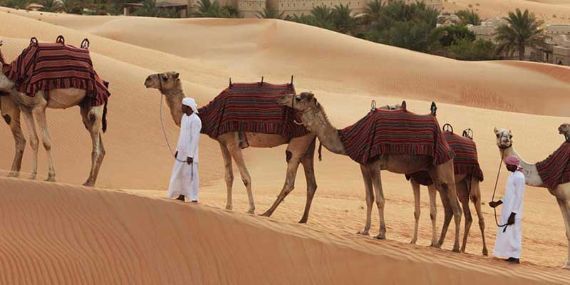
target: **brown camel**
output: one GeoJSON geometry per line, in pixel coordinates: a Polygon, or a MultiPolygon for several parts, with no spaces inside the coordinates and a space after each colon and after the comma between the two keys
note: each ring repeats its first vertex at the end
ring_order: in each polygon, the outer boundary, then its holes
{"type": "MultiPolygon", "coordinates": [[[[401,174],[412,173],[423,170],[427,170],[435,183],[445,192],[454,215],[456,228],[455,235],[454,251],[459,252],[459,232],[461,216],[461,211],[457,198],[454,178],[453,159],[438,166],[433,166],[431,157],[426,156],[402,155],[384,155],[376,160],[360,166],[365,186],[367,213],[364,229],[357,233],[368,236],[371,223],[371,213],[375,195],[380,220],[378,239],[386,239],[386,227],[384,219],[384,210],[385,200],[381,180],[380,170],[386,170],[401,174]]],[[[301,112],[301,123],[310,131],[314,133],[328,150],[336,154],[347,155],[343,144],[339,136],[338,131],[330,122],[323,108],[317,101],[312,93],[305,92],[298,95],[285,95],[278,101],[281,105],[292,107],[301,112]]],[[[443,233],[440,242],[444,241],[445,233],[443,233]]],[[[445,226],[442,232],[446,232],[445,226]]]]}
{"type": "MultiPolygon", "coordinates": [[[[286,154],[287,158],[287,171],[284,185],[278,197],[271,207],[262,216],[270,216],[284,199],[294,189],[296,174],[300,162],[303,166],[307,183],[307,196],[305,210],[299,223],[306,223],[308,219],[311,205],[317,187],[314,170],[315,135],[311,134],[291,139],[279,135],[258,133],[251,133],[245,132],[249,146],[259,148],[272,148],[280,145],[287,144],[286,154]]],[[[232,158],[238,166],[243,182],[247,190],[249,202],[249,213],[254,213],[255,207],[252,189],[251,177],[245,164],[240,146],[239,134],[235,132],[228,132],[216,138],[220,146],[225,165],[225,178],[227,189],[227,200],[226,209],[232,209],[232,195],[233,179],[232,158]]],[[[177,72],[167,72],[148,76],[145,82],[145,87],[157,89],[163,94],[165,98],[175,124],[179,127],[182,115],[181,108],[181,101],[185,97],[182,87],[182,83],[177,72]]],[[[204,125],[209,122],[202,121],[204,125]]]]}
{"type": "MultiPolygon", "coordinates": [[[[518,157],[521,162],[520,167],[523,168],[523,172],[525,176],[525,181],[528,186],[541,187],[545,188],[544,183],[539,174],[536,164],[531,164],[523,160],[513,147],[513,136],[511,130],[505,129],[499,129],[495,128],[494,132],[495,132],[497,141],[496,141],[502,159],[512,155],[518,157]]],[[[548,189],[551,194],[556,198],[564,220],[566,229],[566,234],[568,241],[568,254],[567,261],[564,267],[566,269],[570,269],[570,183],[563,183],[565,184],[560,184],[554,189],[548,189]]]]}
{"type": "MultiPolygon", "coordinates": [[[[0,72],[0,107],[2,116],[7,124],[9,125],[15,141],[15,155],[9,176],[18,178],[21,167],[22,159],[26,143],[20,124],[20,114],[22,114],[29,131],[30,145],[33,151],[32,160],[32,169],[30,179],[35,179],[37,175],[37,161],[39,141],[35,125],[34,117],[41,131],[43,145],[48,157],[48,176],[47,181],[55,181],[55,169],[51,149],[52,144],[47,125],[46,108],[59,109],[64,109],[75,106],[80,106],[83,122],[92,139],[92,162],[89,176],[83,186],[94,186],[105,154],[102,140],[101,131],[106,132],[106,109],[104,105],[92,107],[84,107],[81,103],[86,95],[85,90],[71,88],[65,89],[53,89],[48,92],[39,91],[32,97],[17,91],[13,82],[0,72]]],[[[0,59],[3,58],[0,50],[0,59]]]]}
{"type": "MultiPolygon", "coordinates": [[[[461,252],[465,252],[468,237],[471,225],[473,220],[469,206],[469,201],[471,200],[476,210],[479,221],[479,225],[482,236],[482,241],[483,245],[482,254],[488,256],[488,250],[486,246],[485,231],[485,224],[483,215],[481,209],[481,200],[480,181],[468,175],[454,175],[458,198],[461,203],[465,217],[465,223],[463,241],[461,248],[461,252]]],[[[416,181],[413,176],[410,180],[414,193],[415,207],[414,218],[415,216],[415,225],[413,237],[410,243],[415,244],[417,240],[420,214],[420,189],[421,183],[416,181]]],[[[432,223],[432,246],[436,241],[436,217],[437,213],[435,197],[437,188],[433,184],[427,186],[429,191],[430,207],[430,216],[432,223]]],[[[442,204],[445,211],[445,217],[444,224],[450,224],[452,211],[443,195],[440,195],[442,199],[442,204]]]]}

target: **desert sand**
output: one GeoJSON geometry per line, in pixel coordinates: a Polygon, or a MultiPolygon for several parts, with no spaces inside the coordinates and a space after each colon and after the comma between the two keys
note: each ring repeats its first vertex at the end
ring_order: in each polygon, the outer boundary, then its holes
{"type": "MultiPolygon", "coordinates": [[[[358,165],[348,159],[324,151],[324,161],[316,164],[318,188],[308,225],[296,225],[305,204],[305,185],[302,170],[297,177],[296,189],[270,218],[245,215],[248,199],[238,178],[234,184],[234,212],[225,211],[225,186],[221,155],[216,142],[204,136],[201,141],[201,205],[189,205],[163,199],[172,164],[160,127],[158,91],[145,89],[143,83],[148,74],[173,70],[181,73],[186,94],[205,104],[227,86],[229,76],[235,82],[257,82],[263,75],[268,82],[288,82],[293,73],[297,91],[313,91],[337,127],[345,127],[365,115],[372,99],[381,104],[394,104],[406,99],[410,110],[427,114],[432,100],[438,103],[440,125],[448,121],[458,130],[473,128],[485,177],[482,187],[484,201],[489,201],[499,161],[493,127],[512,128],[516,148],[529,161],[541,161],[563,142],[556,129],[560,123],[569,122],[570,68],[532,63],[508,62],[461,62],[367,42],[304,25],[272,20],[166,19],[111,17],[86,17],[30,13],[1,9],[0,14],[0,37],[4,42],[3,53],[10,60],[26,47],[31,36],[50,42],[63,33],[67,43],[78,45],[85,36],[90,39],[93,61],[100,76],[111,82],[108,132],[103,136],[107,152],[96,190],[77,186],[86,178],[90,163],[90,139],[81,122],[78,109],[48,112],[58,184],[0,178],[0,210],[2,214],[0,239],[2,283],[35,283],[70,284],[151,283],[155,284],[210,283],[297,283],[344,284],[362,280],[364,284],[382,282],[391,284],[432,283],[569,284],[570,272],[558,268],[566,261],[567,245],[563,221],[556,202],[546,189],[527,187],[523,233],[523,265],[511,267],[494,258],[480,256],[481,241],[475,218],[466,255],[449,252],[453,235],[451,230],[442,250],[428,248],[430,236],[427,191],[423,191],[420,235],[417,246],[408,245],[413,229],[413,194],[406,180],[400,175],[382,173],[386,199],[387,242],[355,235],[365,220],[364,192],[358,165]]],[[[251,175],[258,214],[267,209],[282,187],[285,171],[285,148],[244,150],[251,175]]],[[[0,127],[0,173],[3,177],[10,166],[14,147],[8,127],[0,127]]],[[[495,232],[492,210],[484,205],[489,249],[493,247],[495,232]]],[[[167,135],[174,144],[178,131],[166,113],[167,135]]],[[[44,177],[47,170],[43,151],[40,152],[40,172],[44,177]]],[[[24,158],[24,172],[30,168],[29,149],[24,158]]],[[[507,175],[503,174],[498,185],[500,194],[507,175]]],[[[377,233],[377,220],[373,220],[372,234],[377,233]]],[[[438,228],[443,216],[440,205],[438,228]]]]}

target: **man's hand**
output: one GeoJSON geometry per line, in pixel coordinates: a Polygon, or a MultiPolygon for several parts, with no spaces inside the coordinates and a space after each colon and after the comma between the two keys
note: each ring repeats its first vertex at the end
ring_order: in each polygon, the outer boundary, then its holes
{"type": "Polygon", "coordinates": [[[499,201],[493,201],[489,202],[489,206],[492,208],[495,208],[503,203],[502,200],[497,200],[499,201]]]}
{"type": "Polygon", "coordinates": [[[516,213],[511,212],[511,213],[508,219],[507,224],[507,225],[511,225],[515,224],[515,219],[516,213]]]}
{"type": "Polygon", "coordinates": [[[193,158],[191,157],[187,157],[187,164],[189,164],[189,165],[193,163],[193,158]]]}
{"type": "Polygon", "coordinates": [[[174,158],[177,159],[178,151],[176,151],[174,155],[174,158]]]}

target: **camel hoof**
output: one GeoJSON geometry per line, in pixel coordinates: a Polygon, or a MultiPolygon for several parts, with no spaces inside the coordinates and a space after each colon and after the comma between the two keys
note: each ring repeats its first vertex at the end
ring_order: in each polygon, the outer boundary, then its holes
{"type": "Polygon", "coordinates": [[[488,251],[485,247],[482,251],[482,253],[484,256],[488,256],[488,251]]]}
{"type": "Polygon", "coordinates": [[[562,267],[563,269],[570,270],[570,261],[568,262],[567,262],[565,266],[562,267]]]}
{"type": "Polygon", "coordinates": [[[88,181],[86,181],[83,185],[83,186],[88,187],[92,187],[94,186],[94,182],[88,181]]]}
{"type": "Polygon", "coordinates": [[[15,178],[19,177],[19,172],[10,172],[7,177],[15,178]]]}
{"type": "Polygon", "coordinates": [[[270,213],[267,211],[262,214],[260,214],[260,216],[269,217],[270,217],[272,213],[270,213]]]}
{"type": "Polygon", "coordinates": [[[456,253],[460,253],[461,252],[459,248],[460,247],[454,247],[452,251],[456,253]]]}
{"type": "Polygon", "coordinates": [[[254,215],[255,213],[255,209],[251,209],[246,212],[249,214],[254,215]]]}
{"type": "Polygon", "coordinates": [[[358,231],[357,234],[365,236],[369,236],[369,231],[367,230],[361,230],[363,231],[358,231]]]}
{"type": "Polygon", "coordinates": [[[37,175],[38,174],[31,174],[28,179],[31,180],[35,180],[37,175]]]}
{"type": "Polygon", "coordinates": [[[230,210],[231,211],[233,207],[231,206],[233,205],[226,205],[225,209],[228,210],[230,210]]]}
{"type": "Polygon", "coordinates": [[[417,241],[417,239],[412,239],[410,242],[410,244],[415,245],[417,241]]]}
{"type": "Polygon", "coordinates": [[[304,218],[302,218],[298,223],[302,224],[306,224],[308,219],[304,218]]]}
{"type": "Polygon", "coordinates": [[[384,240],[387,238],[383,235],[380,235],[380,234],[374,237],[374,238],[378,240],[384,240]]]}
{"type": "Polygon", "coordinates": [[[55,176],[50,176],[44,181],[49,182],[56,182],[55,176]]]}

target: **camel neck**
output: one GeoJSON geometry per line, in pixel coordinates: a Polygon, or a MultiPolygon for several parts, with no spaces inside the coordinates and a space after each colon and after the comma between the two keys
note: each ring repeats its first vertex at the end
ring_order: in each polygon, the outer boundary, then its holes
{"type": "Polygon", "coordinates": [[[183,114],[182,109],[182,101],[185,96],[183,91],[180,86],[177,87],[172,89],[162,90],[161,89],[161,93],[165,96],[166,102],[170,110],[172,118],[177,126],[180,126],[181,119],[183,114]]]}
{"type": "Polygon", "coordinates": [[[508,156],[512,156],[510,155],[517,157],[520,161],[520,167],[524,168],[522,169],[527,169],[534,165],[525,161],[518,153],[514,148],[512,145],[511,147],[509,147],[504,149],[500,149],[501,155],[501,157],[504,161],[508,156]]]}
{"type": "Polygon", "coordinates": [[[339,154],[346,155],[345,150],[337,130],[330,122],[327,117],[322,107],[318,106],[305,111],[302,115],[302,120],[308,130],[316,134],[319,139],[325,148],[334,153],[339,154]]]}

